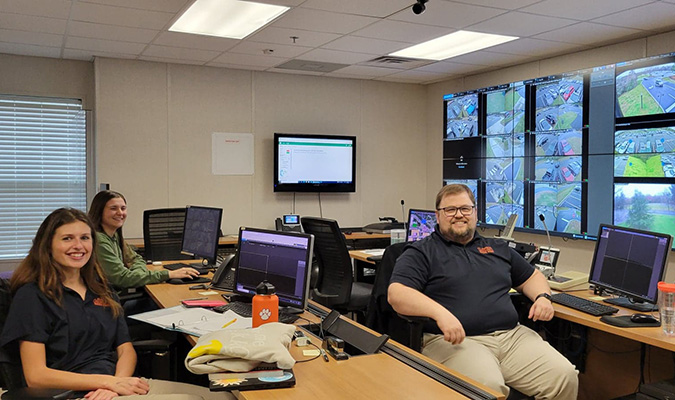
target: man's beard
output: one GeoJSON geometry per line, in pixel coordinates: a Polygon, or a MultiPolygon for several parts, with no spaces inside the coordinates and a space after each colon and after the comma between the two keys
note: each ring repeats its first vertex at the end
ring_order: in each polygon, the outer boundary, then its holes
{"type": "Polygon", "coordinates": [[[456,231],[458,230],[453,229],[452,224],[445,233],[443,232],[447,238],[454,242],[463,243],[467,242],[474,237],[475,230],[476,229],[467,224],[465,229],[461,232],[456,231]]]}

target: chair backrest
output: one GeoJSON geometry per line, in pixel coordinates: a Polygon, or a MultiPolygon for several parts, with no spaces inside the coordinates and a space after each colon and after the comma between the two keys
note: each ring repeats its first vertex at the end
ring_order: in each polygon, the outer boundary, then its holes
{"type": "Polygon", "coordinates": [[[337,221],[328,219],[309,217],[301,217],[301,223],[304,233],[314,234],[314,254],[319,266],[319,275],[317,283],[312,293],[314,300],[328,307],[335,308],[346,306],[350,299],[353,280],[353,275],[351,259],[347,248],[345,239],[339,228],[337,221]]]}
{"type": "Polygon", "coordinates": [[[377,266],[373,289],[369,303],[366,316],[365,325],[374,330],[380,333],[389,335],[392,339],[417,351],[420,349],[421,333],[421,325],[417,326],[411,326],[411,323],[402,318],[396,313],[388,302],[387,292],[392,273],[397,259],[403,252],[408,243],[404,242],[391,245],[386,248],[381,261],[377,266]],[[412,333],[411,328],[418,329],[420,333],[412,333]]]}
{"type": "MultiPolygon", "coordinates": [[[[11,344],[0,349],[0,386],[5,389],[17,389],[25,386],[25,382],[17,346],[15,344],[11,344]]],[[[8,314],[12,299],[9,283],[9,279],[4,278],[0,278],[0,332],[3,328],[8,314]]]]}
{"type": "Polygon", "coordinates": [[[143,216],[144,255],[146,260],[160,261],[164,261],[188,259],[190,257],[181,253],[183,228],[185,219],[186,208],[166,208],[160,209],[145,210],[143,216]]]}

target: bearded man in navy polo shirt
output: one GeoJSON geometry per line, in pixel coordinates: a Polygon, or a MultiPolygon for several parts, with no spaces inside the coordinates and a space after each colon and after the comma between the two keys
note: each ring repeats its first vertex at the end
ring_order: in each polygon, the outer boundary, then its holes
{"type": "Polygon", "coordinates": [[[550,289],[545,277],[502,240],[481,237],[476,231],[477,218],[475,198],[470,188],[464,185],[452,184],[442,188],[436,196],[436,214],[438,223],[433,234],[423,240],[409,244],[396,262],[388,291],[388,301],[397,312],[405,315],[429,317],[430,321],[425,324],[422,353],[439,362],[508,396],[509,386],[537,399],[576,399],[578,388],[578,373],[572,364],[532,330],[518,323],[518,314],[510,298],[509,292],[512,287],[533,301],[528,317],[535,321],[548,321],[555,315],[550,298],[550,289]]]}

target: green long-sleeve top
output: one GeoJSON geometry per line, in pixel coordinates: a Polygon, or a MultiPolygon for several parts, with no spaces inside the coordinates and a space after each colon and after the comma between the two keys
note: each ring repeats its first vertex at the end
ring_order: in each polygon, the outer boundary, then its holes
{"type": "Polygon", "coordinates": [[[142,287],[147,284],[159,283],[169,279],[169,270],[153,271],[148,270],[142,257],[132,249],[125,243],[128,252],[130,253],[132,262],[129,268],[125,267],[123,262],[122,253],[117,232],[111,237],[103,232],[97,232],[98,245],[97,249],[98,259],[110,282],[114,286],[121,289],[142,287]]]}

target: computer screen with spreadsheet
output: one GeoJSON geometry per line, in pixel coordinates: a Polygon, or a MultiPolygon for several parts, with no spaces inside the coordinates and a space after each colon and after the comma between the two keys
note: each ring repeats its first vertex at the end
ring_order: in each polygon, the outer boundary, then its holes
{"type": "Polygon", "coordinates": [[[600,226],[590,273],[589,282],[602,291],[613,292],[622,297],[606,299],[609,303],[630,308],[634,308],[642,302],[646,302],[649,309],[656,303],[658,291],[657,285],[664,277],[672,242],[671,235],[611,225],[601,224],[600,226]]]}
{"type": "Polygon", "coordinates": [[[241,227],[239,234],[238,250],[239,254],[234,289],[235,293],[250,297],[255,295],[258,284],[265,280],[274,285],[279,301],[279,306],[293,307],[303,310],[307,304],[312,257],[314,236],[297,232],[275,231],[253,228],[241,227]]]}
{"type": "Polygon", "coordinates": [[[411,242],[420,240],[430,235],[434,231],[437,221],[435,212],[431,210],[410,209],[409,212],[407,227],[407,232],[406,241],[411,242]]]}

